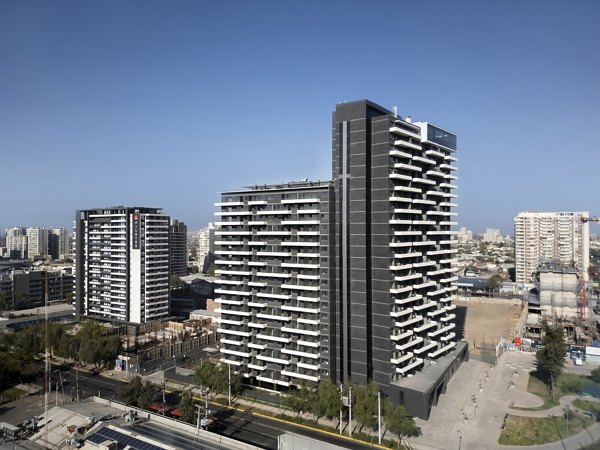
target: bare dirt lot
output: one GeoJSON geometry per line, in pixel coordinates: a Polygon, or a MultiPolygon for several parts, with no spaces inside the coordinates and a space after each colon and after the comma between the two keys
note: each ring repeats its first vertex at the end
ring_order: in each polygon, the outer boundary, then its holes
{"type": "Polygon", "coordinates": [[[472,299],[468,301],[456,301],[458,336],[462,331],[464,340],[469,343],[469,353],[479,355],[482,344],[497,344],[501,337],[510,342],[516,334],[523,307],[520,301],[485,299],[472,299]]]}

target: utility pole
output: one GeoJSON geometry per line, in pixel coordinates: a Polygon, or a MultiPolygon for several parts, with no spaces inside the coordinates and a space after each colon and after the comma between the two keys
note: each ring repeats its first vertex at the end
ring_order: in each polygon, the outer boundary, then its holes
{"type": "Polygon", "coordinates": [[[340,414],[339,429],[340,429],[339,433],[342,434],[342,421],[343,403],[343,384],[340,384],[340,395],[341,399],[340,414]]]}
{"type": "Polygon", "coordinates": [[[47,270],[44,271],[45,285],[45,293],[44,297],[45,303],[45,388],[44,411],[44,417],[45,423],[44,427],[45,433],[45,447],[47,448],[49,444],[48,439],[48,396],[50,387],[49,372],[50,371],[49,354],[48,322],[49,289],[48,288],[48,275],[47,270]]]}
{"type": "Polygon", "coordinates": [[[231,366],[232,365],[228,364],[228,405],[231,406],[231,366]]]}
{"type": "Polygon", "coordinates": [[[349,437],[351,437],[352,429],[352,386],[350,386],[349,389],[349,414],[348,433],[349,437]]]}
{"type": "Polygon", "coordinates": [[[381,444],[382,437],[381,434],[381,393],[379,390],[377,394],[378,400],[378,442],[380,446],[381,444]]]}

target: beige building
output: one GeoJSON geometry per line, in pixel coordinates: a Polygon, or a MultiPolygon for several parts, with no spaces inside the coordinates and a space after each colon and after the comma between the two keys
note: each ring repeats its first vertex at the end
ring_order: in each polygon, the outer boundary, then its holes
{"type": "Polygon", "coordinates": [[[515,247],[516,279],[517,283],[531,283],[533,274],[541,264],[559,265],[566,267],[574,267],[586,277],[589,264],[589,224],[581,219],[590,217],[588,212],[521,212],[514,218],[515,232],[515,247]]]}

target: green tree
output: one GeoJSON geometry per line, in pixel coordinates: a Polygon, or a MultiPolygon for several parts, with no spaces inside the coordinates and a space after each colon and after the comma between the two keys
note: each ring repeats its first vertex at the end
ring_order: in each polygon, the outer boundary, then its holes
{"type": "Polygon", "coordinates": [[[127,384],[122,387],[120,392],[121,398],[125,404],[142,408],[142,409],[146,409],[151,402],[154,395],[158,390],[159,388],[149,382],[143,383],[141,377],[136,376],[127,384]]]}
{"type": "Polygon", "coordinates": [[[543,342],[543,347],[537,351],[536,356],[538,372],[541,377],[549,386],[553,397],[555,392],[555,381],[560,375],[564,368],[564,362],[565,354],[567,350],[567,346],[564,340],[562,328],[555,326],[550,326],[546,324],[543,342]]]}
{"type": "Polygon", "coordinates": [[[598,368],[596,368],[591,371],[590,377],[594,382],[599,383],[600,383],[600,367],[598,368]]]}
{"type": "Polygon", "coordinates": [[[502,276],[497,274],[493,275],[489,278],[488,279],[486,283],[486,289],[490,291],[495,291],[499,289],[499,288],[502,284],[504,280],[502,276]]]}
{"type": "Polygon", "coordinates": [[[79,348],[79,357],[82,362],[93,364],[99,369],[102,367],[113,367],[121,344],[119,336],[115,335],[111,335],[105,336],[103,328],[98,323],[91,321],[86,321],[78,332],[79,348]]]}
{"type": "Polygon", "coordinates": [[[183,286],[183,282],[181,278],[177,275],[176,274],[172,274],[170,278],[170,284],[172,288],[179,288],[183,286]]]}
{"type": "Polygon", "coordinates": [[[312,411],[317,417],[317,419],[323,416],[330,418],[337,417],[342,407],[342,403],[338,389],[336,385],[332,383],[330,379],[320,380],[317,389],[316,396],[312,411]]]}
{"type": "Polygon", "coordinates": [[[404,436],[413,436],[419,434],[419,428],[412,417],[408,416],[403,405],[394,405],[390,400],[386,398],[383,403],[384,417],[384,422],[388,430],[399,435],[399,437],[404,436]]]}
{"type": "Polygon", "coordinates": [[[377,420],[376,418],[377,412],[377,396],[376,394],[377,388],[371,381],[365,386],[355,386],[352,391],[354,404],[352,411],[353,417],[361,425],[361,429],[365,426],[372,428],[375,424],[377,420]]]}
{"type": "Polygon", "coordinates": [[[195,383],[198,385],[203,387],[214,393],[225,393],[228,389],[228,378],[227,367],[224,365],[219,366],[211,361],[204,361],[196,370],[194,374],[195,383]]]}
{"type": "Polygon", "coordinates": [[[283,404],[297,414],[306,411],[310,411],[314,412],[314,406],[316,402],[316,386],[315,384],[302,379],[297,389],[293,389],[283,398],[283,404]]]}
{"type": "Polygon", "coordinates": [[[181,415],[181,420],[188,423],[192,423],[192,424],[196,422],[196,409],[194,400],[191,392],[185,392],[182,396],[179,408],[181,415]]]}
{"type": "Polygon", "coordinates": [[[207,270],[207,272],[206,272],[209,277],[214,277],[215,275],[216,266],[213,264],[211,264],[207,270]]]}

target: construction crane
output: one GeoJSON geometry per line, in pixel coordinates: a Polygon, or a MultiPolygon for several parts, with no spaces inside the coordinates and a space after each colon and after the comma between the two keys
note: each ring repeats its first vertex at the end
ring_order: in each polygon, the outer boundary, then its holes
{"type": "MultiPolygon", "coordinates": [[[[579,277],[579,297],[578,301],[579,313],[579,318],[581,322],[585,321],[586,317],[587,302],[586,299],[586,287],[585,276],[586,274],[582,271],[579,277]]],[[[600,223],[600,217],[581,217],[581,223],[584,224],[589,222],[593,222],[600,223]]]]}

